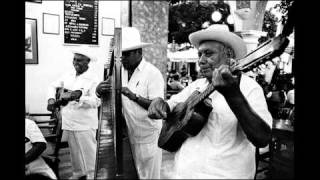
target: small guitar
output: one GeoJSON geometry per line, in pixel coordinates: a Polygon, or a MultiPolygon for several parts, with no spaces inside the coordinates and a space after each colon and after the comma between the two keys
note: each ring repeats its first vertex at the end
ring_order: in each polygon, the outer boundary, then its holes
{"type": "MultiPolygon", "coordinates": [[[[184,102],[180,103],[168,114],[167,118],[164,122],[160,135],[158,142],[159,147],[168,151],[173,152],[177,151],[181,146],[184,141],[189,137],[195,136],[200,132],[203,127],[207,122],[208,116],[213,108],[207,105],[204,100],[215,90],[213,84],[209,84],[205,90],[201,93],[196,91],[184,102]]],[[[284,35],[280,35],[262,44],[258,48],[241,59],[237,60],[235,64],[231,66],[231,72],[240,71],[245,72],[249,71],[258,66],[264,63],[281,54],[285,49],[289,43],[289,41],[284,35]]]]}

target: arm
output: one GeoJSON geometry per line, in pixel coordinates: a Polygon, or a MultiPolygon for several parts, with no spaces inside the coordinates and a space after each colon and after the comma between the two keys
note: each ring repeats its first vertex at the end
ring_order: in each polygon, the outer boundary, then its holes
{"type": "Polygon", "coordinates": [[[243,94],[239,91],[235,92],[234,95],[230,96],[225,96],[226,101],[237,118],[241,126],[247,137],[251,143],[257,147],[265,147],[268,143],[271,138],[271,129],[269,125],[254,111],[243,94]]]}
{"type": "MultiPolygon", "coordinates": [[[[212,81],[214,83],[215,87],[225,98],[229,106],[237,118],[239,123],[247,137],[250,142],[257,147],[262,147],[266,146],[271,138],[271,130],[270,126],[266,122],[267,115],[263,118],[259,115],[257,113],[249,103],[245,96],[242,93],[239,86],[240,82],[240,76],[236,76],[232,75],[228,67],[223,65],[214,71],[212,81]]],[[[253,107],[261,112],[259,107],[253,107]]],[[[258,92],[263,98],[263,93],[258,92]]],[[[261,99],[256,99],[256,101],[261,101],[261,99]]]]}
{"type": "Polygon", "coordinates": [[[31,162],[37,158],[45,151],[46,147],[46,141],[43,136],[42,133],[39,128],[34,121],[27,119],[25,121],[25,131],[26,135],[25,137],[31,141],[26,143],[31,143],[31,146],[30,146],[26,144],[27,151],[25,155],[25,163],[27,164],[31,162]]]}
{"type": "Polygon", "coordinates": [[[164,89],[165,83],[161,73],[159,70],[154,70],[150,76],[153,79],[147,79],[149,80],[146,89],[147,87],[148,97],[146,98],[141,96],[134,93],[127,87],[122,87],[122,94],[126,96],[131,100],[135,102],[145,109],[146,110],[148,110],[148,108],[150,105],[152,101],[152,99],[159,97],[164,98],[164,89]]]}
{"type": "Polygon", "coordinates": [[[175,107],[183,102],[185,102],[187,99],[194,91],[198,86],[196,83],[192,83],[190,84],[177,94],[172,95],[170,99],[166,101],[161,97],[156,97],[158,98],[153,99],[148,109],[148,117],[152,119],[164,119],[168,116],[166,115],[171,112],[175,107]]]}
{"type": "Polygon", "coordinates": [[[46,143],[44,142],[34,142],[36,143],[32,143],[32,147],[25,155],[25,164],[27,164],[33,161],[37,158],[45,151],[46,147],[46,143]]]}
{"type": "MultiPolygon", "coordinates": [[[[135,94],[130,91],[127,87],[123,87],[129,90],[127,91],[129,91],[131,92],[127,95],[126,96],[131,100],[135,102],[145,109],[146,110],[148,110],[148,108],[150,105],[152,101],[153,100],[150,100],[141,96],[135,94]]],[[[126,91],[125,89],[124,91],[126,91]]]]}
{"type": "MultiPolygon", "coordinates": [[[[89,89],[84,89],[81,90],[80,89],[81,93],[79,93],[77,97],[73,98],[73,100],[79,99],[79,104],[78,102],[79,107],[84,108],[96,108],[101,105],[101,100],[97,97],[96,92],[96,88],[98,84],[98,82],[97,80],[93,80],[92,84],[90,85],[89,89]]],[[[73,92],[75,92],[74,90],[73,92]]]]}

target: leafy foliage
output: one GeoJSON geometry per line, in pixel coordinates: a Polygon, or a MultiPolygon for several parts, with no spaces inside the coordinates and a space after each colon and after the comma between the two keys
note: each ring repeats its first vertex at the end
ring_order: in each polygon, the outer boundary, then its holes
{"type": "Polygon", "coordinates": [[[275,15],[271,13],[271,10],[267,10],[269,11],[265,11],[262,29],[262,31],[267,32],[267,35],[268,36],[259,38],[259,44],[264,42],[271,38],[273,38],[275,36],[277,28],[277,24],[275,24],[279,21],[278,19],[275,15]]]}
{"type": "Polygon", "coordinates": [[[171,0],[169,10],[169,33],[168,42],[172,42],[174,39],[176,43],[180,44],[189,42],[188,37],[190,33],[197,31],[202,29],[202,24],[208,21],[210,25],[214,23],[211,18],[211,13],[218,9],[222,15],[222,20],[216,23],[221,23],[226,20],[226,17],[230,14],[230,10],[229,5],[222,2],[214,3],[200,3],[196,1],[186,2],[188,1],[183,1],[171,0]]]}
{"type": "Polygon", "coordinates": [[[275,36],[277,28],[277,23],[281,21],[282,24],[284,24],[287,22],[288,14],[288,9],[291,7],[293,0],[281,0],[281,2],[273,7],[275,9],[282,14],[283,14],[280,20],[275,15],[271,13],[271,10],[266,11],[264,15],[264,17],[262,31],[267,32],[267,35],[268,36],[259,38],[259,44],[262,43],[275,36]]]}
{"type": "Polygon", "coordinates": [[[282,18],[281,19],[282,23],[285,24],[287,20],[288,14],[287,15],[288,11],[288,10],[291,6],[293,2],[293,0],[281,0],[280,4],[276,4],[274,8],[283,14],[282,18]]]}
{"type": "MultiPolygon", "coordinates": [[[[214,23],[211,18],[211,14],[216,10],[220,11],[222,15],[222,19],[217,23],[222,23],[226,22],[226,18],[230,13],[230,9],[229,5],[221,1],[209,3],[199,3],[199,1],[177,0],[168,0],[170,5],[169,8],[169,34],[168,39],[169,43],[172,43],[174,39],[176,44],[189,43],[188,37],[190,33],[203,29],[202,28],[203,23],[208,22],[209,25],[214,23]]],[[[266,11],[264,15],[264,20],[263,24],[262,31],[268,32],[266,37],[262,37],[259,39],[259,43],[265,42],[267,40],[274,37],[276,33],[277,26],[277,22],[282,21],[284,24],[287,20],[287,15],[289,7],[292,5],[293,0],[281,0],[280,4],[276,4],[274,8],[283,14],[282,18],[279,20],[275,15],[271,13],[271,10],[266,11]]],[[[233,30],[233,25],[229,25],[226,23],[224,23],[228,25],[231,31],[233,30]]]]}

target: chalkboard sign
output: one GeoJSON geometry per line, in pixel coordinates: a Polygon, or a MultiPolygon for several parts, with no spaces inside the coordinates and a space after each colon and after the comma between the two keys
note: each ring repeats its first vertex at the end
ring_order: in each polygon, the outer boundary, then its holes
{"type": "Polygon", "coordinates": [[[81,0],[64,0],[64,43],[79,44],[89,44],[98,45],[98,0],[85,1],[81,0]]]}

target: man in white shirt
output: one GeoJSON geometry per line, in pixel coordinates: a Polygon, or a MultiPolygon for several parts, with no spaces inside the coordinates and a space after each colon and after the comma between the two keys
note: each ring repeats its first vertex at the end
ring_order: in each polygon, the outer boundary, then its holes
{"type": "Polygon", "coordinates": [[[57,179],[57,178],[52,169],[48,166],[40,155],[45,151],[46,147],[46,143],[47,143],[42,133],[39,128],[34,121],[33,121],[29,119],[25,119],[25,164],[26,162],[25,169],[25,174],[26,176],[34,174],[40,174],[52,179],[57,179]]]}
{"type": "Polygon", "coordinates": [[[100,99],[96,96],[95,91],[97,85],[99,81],[95,73],[90,71],[88,66],[89,62],[96,61],[96,57],[91,54],[89,49],[81,46],[80,48],[73,50],[74,55],[73,62],[75,70],[67,73],[50,85],[48,92],[48,110],[52,112],[57,105],[62,105],[61,111],[62,121],[62,128],[67,139],[70,150],[71,160],[73,171],[72,179],[78,179],[85,176],[89,179],[93,179],[95,165],[96,151],[96,130],[98,127],[98,114],[97,109],[100,104],[100,99]],[[61,99],[56,101],[55,97],[57,88],[64,88],[67,92],[61,94],[61,99]]]}
{"type": "Polygon", "coordinates": [[[175,155],[175,176],[172,178],[229,179],[253,179],[255,172],[255,147],[263,147],[267,145],[271,137],[271,128],[272,118],[268,110],[262,88],[251,78],[243,74],[231,74],[230,69],[231,59],[239,59],[247,55],[246,46],[242,39],[233,33],[224,25],[214,25],[206,29],[192,33],[189,37],[190,42],[198,49],[200,71],[206,78],[201,78],[193,82],[178,94],[174,95],[166,102],[161,98],[154,99],[148,110],[149,117],[154,118],[166,118],[167,113],[171,112],[179,103],[183,102],[195,91],[203,92],[209,84],[213,84],[216,90],[209,95],[209,101],[213,109],[208,116],[208,121],[198,134],[193,137],[187,138],[175,155]]]}
{"type": "MultiPolygon", "coordinates": [[[[128,133],[134,160],[138,175],[140,179],[159,179],[161,166],[162,154],[161,149],[157,147],[157,142],[162,125],[162,120],[153,120],[147,117],[147,110],[151,102],[151,100],[157,97],[164,97],[164,80],[160,71],[153,65],[145,60],[142,54],[142,48],[149,46],[150,43],[141,42],[139,31],[133,27],[124,27],[122,30],[122,67],[121,71],[122,85],[122,104],[123,114],[125,118],[128,129],[128,133]]],[[[96,92],[99,96],[109,88],[108,79],[98,85],[96,92]]]]}

